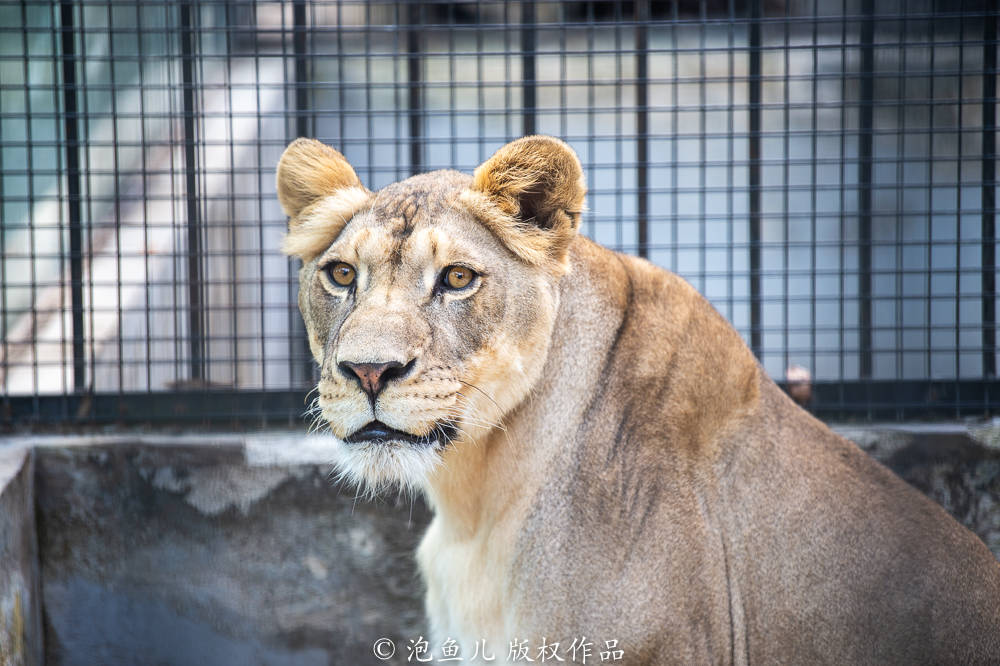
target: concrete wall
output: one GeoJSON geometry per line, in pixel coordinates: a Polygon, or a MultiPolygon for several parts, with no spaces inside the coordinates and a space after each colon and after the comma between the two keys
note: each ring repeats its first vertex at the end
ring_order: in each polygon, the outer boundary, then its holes
{"type": "MultiPolygon", "coordinates": [[[[31,438],[0,449],[0,663],[41,663],[41,649],[50,664],[236,664],[376,664],[371,645],[381,636],[393,639],[398,653],[388,663],[405,663],[407,642],[426,633],[413,551],[431,514],[419,499],[368,503],[330,482],[329,451],[322,438],[306,438],[295,432],[246,436],[142,436],[31,438]]],[[[947,508],[1000,554],[1000,424],[986,429],[961,426],[840,428],[845,434],[947,508]]]]}
{"type": "Polygon", "coordinates": [[[1000,560],[1000,419],[989,424],[971,425],[924,425],[836,428],[840,433],[853,441],[908,482],[939,503],[960,522],[978,535],[1000,560]]]}
{"type": "Polygon", "coordinates": [[[246,445],[240,438],[95,442],[37,448],[38,531],[41,556],[46,651],[49,663],[357,664],[370,662],[372,641],[385,635],[399,644],[423,630],[421,595],[412,553],[430,515],[420,503],[374,504],[355,501],[353,495],[330,484],[327,457],[287,437],[273,446],[259,440],[246,445]]]}
{"type": "Polygon", "coordinates": [[[23,446],[0,447],[0,666],[20,664],[37,665],[43,664],[38,561],[35,524],[34,500],[34,472],[31,451],[23,446]]]}

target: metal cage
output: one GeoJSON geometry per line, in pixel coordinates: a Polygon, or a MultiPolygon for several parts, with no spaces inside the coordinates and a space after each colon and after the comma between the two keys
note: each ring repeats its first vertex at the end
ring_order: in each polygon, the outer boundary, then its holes
{"type": "Polygon", "coordinates": [[[619,2],[155,1],[86,0],[0,3],[0,298],[2,415],[6,427],[106,423],[217,424],[299,423],[314,372],[295,303],[297,267],[277,252],[285,223],[274,193],[274,164],[288,140],[312,135],[342,150],[371,190],[431,168],[471,170],[502,144],[523,134],[548,133],[567,139],[583,161],[590,191],[583,232],[607,246],[642,256],[687,278],[737,327],[772,377],[783,382],[790,368],[806,368],[813,382],[810,409],[827,418],[898,419],[994,414],[998,409],[996,251],[997,3],[971,0],[688,0],[619,2]]]}

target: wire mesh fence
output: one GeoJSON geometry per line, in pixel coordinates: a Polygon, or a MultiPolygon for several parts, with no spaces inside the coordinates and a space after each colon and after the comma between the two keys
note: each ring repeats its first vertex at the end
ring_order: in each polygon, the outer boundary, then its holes
{"type": "Polygon", "coordinates": [[[274,165],[288,140],[312,135],[342,150],[370,190],[427,169],[471,170],[507,141],[530,132],[560,135],[578,152],[587,174],[589,193],[583,232],[605,245],[646,258],[687,278],[735,325],[774,379],[807,370],[813,386],[809,407],[824,417],[899,418],[993,414],[1000,406],[996,367],[996,60],[998,8],[993,0],[841,0],[674,0],[663,2],[314,2],[84,0],[0,3],[0,328],[0,384],[4,424],[299,421],[314,374],[296,305],[297,267],[277,252],[285,223],[274,193],[274,165]]]}

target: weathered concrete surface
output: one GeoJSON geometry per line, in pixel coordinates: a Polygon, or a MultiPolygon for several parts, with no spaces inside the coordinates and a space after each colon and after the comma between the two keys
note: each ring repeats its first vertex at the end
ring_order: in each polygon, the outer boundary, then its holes
{"type": "Polygon", "coordinates": [[[965,425],[895,425],[836,428],[840,433],[856,442],[859,446],[911,484],[943,506],[952,516],[979,536],[1000,560],[1000,420],[985,424],[965,425]]]}
{"type": "MultiPolygon", "coordinates": [[[[413,552],[429,516],[423,503],[375,504],[355,501],[351,493],[331,486],[327,462],[305,461],[295,454],[296,441],[272,447],[231,438],[211,443],[176,444],[141,441],[37,448],[38,504],[47,660],[53,664],[137,664],[373,664],[372,643],[381,636],[391,638],[401,650],[392,663],[405,663],[405,641],[426,632],[413,552]]],[[[297,434],[298,446],[310,449],[297,434]]]]}
{"type": "Polygon", "coordinates": [[[22,447],[0,447],[0,666],[17,665],[41,665],[43,661],[40,613],[39,578],[35,532],[34,495],[34,476],[30,450],[22,447]]]}
{"type": "MultiPolygon", "coordinates": [[[[287,432],[255,435],[123,436],[32,438],[18,444],[35,446],[35,490],[47,664],[245,664],[405,664],[408,641],[427,634],[413,552],[430,516],[423,502],[356,503],[350,490],[333,486],[329,478],[331,456],[326,439],[287,432]],[[373,657],[372,643],[383,636],[395,641],[396,655],[386,663],[373,657]]],[[[1000,556],[1000,445],[999,423],[969,427],[962,425],[840,427],[840,431],[938,501],[975,532],[1000,556]]],[[[15,463],[0,466],[4,503],[19,497],[18,509],[0,506],[0,521],[20,516],[20,543],[30,543],[32,473],[24,451],[0,447],[15,463]]],[[[16,575],[29,581],[31,568],[25,563],[0,570],[1,586],[16,575]]],[[[41,644],[25,619],[23,645],[41,644]]],[[[14,532],[3,523],[2,540],[14,532]]],[[[0,607],[14,618],[13,604],[0,607]]],[[[0,599],[14,598],[0,586],[0,599]]]]}

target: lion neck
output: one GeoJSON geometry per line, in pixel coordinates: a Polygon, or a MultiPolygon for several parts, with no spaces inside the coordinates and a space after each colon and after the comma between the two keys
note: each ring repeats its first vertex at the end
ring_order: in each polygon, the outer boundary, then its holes
{"type": "Polygon", "coordinates": [[[628,303],[624,274],[612,259],[610,281],[607,268],[613,253],[581,237],[570,247],[571,272],[562,278],[559,290],[559,305],[549,350],[542,369],[527,398],[507,413],[500,428],[465,435],[446,450],[443,462],[425,487],[425,493],[438,518],[441,528],[449,530],[463,538],[524,512],[550,472],[546,466],[562,448],[574,445],[579,426],[602,381],[603,362],[614,342],[617,322],[622,322],[628,303]]]}
{"type": "Polygon", "coordinates": [[[643,262],[611,252],[581,237],[570,246],[571,271],[560,283],[559,308],[543,370],[529,397],[506,415],[503,430],[497,428],[450,448],[427,488],[427,495],[444,528],[466,536],[527,514],[543,484],[552,483],[554,460],[571,448],[580,466],[562,473],[585,477],[589,459],[597,469],[613,456],[618,434],[626,427],[651,433],[642,454],[646,460],[667,460],[665,467],[676,468],[684,456],[698,465],[720,454],[723,432],[758,402],[758,365],[738,334],[682,279],[643,262]]]}

